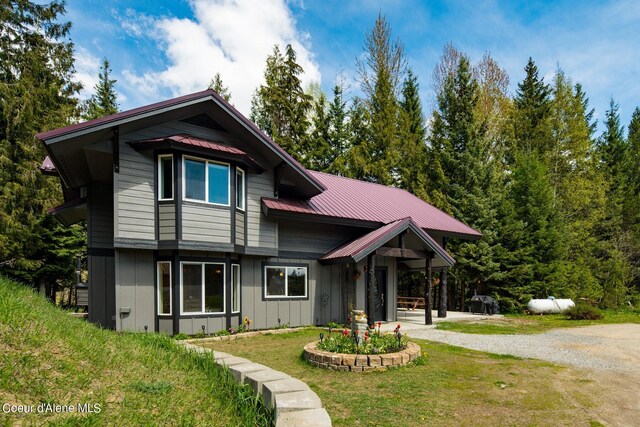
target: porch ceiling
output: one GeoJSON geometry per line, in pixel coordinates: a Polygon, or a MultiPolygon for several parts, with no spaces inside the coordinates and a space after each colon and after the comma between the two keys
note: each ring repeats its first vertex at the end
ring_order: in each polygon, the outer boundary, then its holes
{"type": "Polygon", "coordinates": [[[347,243],[331,251],[319,258],[319,261],[324,264],[331,264],[351,262],[358,262],[381,248],[387,243],[405,231],[410,231],[419,239],[423,246],[417,250],[407,249],[407,258],[418,257],[425,258],[429,255],[423,251],[433,252],[436,260],[446,266],[452,266],[455,262],[453,258],[410,218],[405,218],[387,224],[347,243]]]}

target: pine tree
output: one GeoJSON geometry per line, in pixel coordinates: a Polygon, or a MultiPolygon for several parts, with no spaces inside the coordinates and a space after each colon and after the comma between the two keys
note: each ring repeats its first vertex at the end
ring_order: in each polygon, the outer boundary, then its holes
{"type": "Polygon", "coordinates": [[[474,242],[453,240],[447,249],[456,256],[457,264],[451,271],[453,281],[465,283],[474,283],[478,291],[485,290],[498,267],[494,260],[495,253],[497,221],[496,213],[500,198],[499,191],[502,187],[496,168],[497,163],[490,153],[490,144],[486,137],[486,123],[478,121],[477,108],[479,89],[477,81],[472,76],[469,61],[465,55],[461,55],[454,73],[447,76],[441,91],[438,95],[438,108],[433,112],[429,168],[432,173],[430,179],[430,200],[440,208],[450,212],[457,218],[482,232],[484,239],[474,242]]]}
{"type": "Polygon", "coordinates": [[[623,136],[624,130],[621,125],[618,110],[618,106],[612,98],[608,109],[605,114],[605,122],[604,120],[605,129],[597,144],[602,168],[612,181],[613,184],[617,186],[622,184],[620,181],[624,173],[624,162],[627,146],[623,136]]]}
{"type": "Polygon", "coordinates": [[[213,90],[221,96],[225,101],[230,102],[231,100],[231,94],[229,88],[225,86],[222,80],[220,73],[216,73],[213,78],[210,82],[208,88],[209,89],[213,90]]]}
{"type": "Polygon", "coordinates": [[[99,81],[94,87],[95,92],[86,103],[86,110],[82,117],[86,120],[90,120],[117,113],[119,108],[117,101],[117,95],[115,89],[115,83],[118,81],[110,78],[112,71],[107,58],[104,58],[99,75],[99,81]]]}
{"type": "Polygon", "coordinates": [[[627,177],[628,171],[626,167],[628,163],[629,153],[627,142],[624,138],[624,129],[620,122],[618,111],[618,106],[612,98],[604,120],[605,130],[597,142],[597,151],[600,169],[604,176],[607,184],[606,189],[605,217],[599,226],[597,232],[599,243],[597,250],[597,256],[600,261],[599,270],[599,278],[602,284],[602,298],[599,304],[604,307],[616,307],[623,303],[632,283],[632,270],[637,261],[637,254],[640,247],[639,242],[635,241],[630,230],[633,220],[629,219],[631,212],[626,211],[631,207],[627,198],[630,194],[627,177]]]}
{"type": "Polygon", "coordinates": [[[501,307],[508,311],[521,307],[532,298],[544,298],[563,290],[565,286],[562,260],[566,257],[565,229],[554,201],[553,191],[549,178],[549,172],[544,164],[535,153],[525,153],[516,157],[508,193],[501,207],[501,243],[497,252],[497,259],[501,265],[500,272],[494,275],[494,288],[500,296],[501,307]]]}
{"type": "Polygon", "coordinates": [[[5,3],[0,18],[2,30],[0,34],[0,268],[3,272],[33,283],[34,273],[45,265],[46,258],[41,251],[45,244],[42,237],[46,232],[42,219],[47,209],[59,203],[61,198],[58,183],[40,174],[37,169],[45,156],[44,149],[34,135],[39,132],[70,124],[78,115],[78,107],[76,98],[80,85],[73,81],[73,47],[68,38],[70,23],[57,21],[65,11],[63,2],[55,1],[44,5],[26,1],[5,3]]]}
{"type": "Polygon", "coordinates": [[[370,139],[367,150],[362,153],[365,157],[366,167],[363,178],[367,180],[388,185],[396,184],[398,180],[398,149],[399,143],[398,120],[399,111],[398,98],[399,89],[406,67],[406,61],[403,47],[399,40],[392,40],[392,30],[385,17],[379,14],[377,20],[365,39],[365,61],[358,62],[358,66],[362,89],[366,96],[366,105],[369,115],[370,139]]]}
{"type": "Polygon", "coordinates": [[[328,103],[325,93],[320,93],[314,103],[311,134],[308,139],[309,145],[305,151],[305,158],[307,167],[313,170],[324,171],[328,169],[332,163],[331,152],[331,148],[329,142],[329,125],[327,113],[328,103]]]}
{"type": "Polygon", "coordinates": [[[400,102],[400,130],[398,170],[399,178],[398,185],[423,199],[427,199],[426,154],[426,131],[422,106],[419,94],[419,87],[416,76],[409,70],[402,89],[402,98],[400,102]]]}
{"type": "Polygon", "coordinates": [[[333,99],[329,106],[329,110],[327,119],[329,126],[328,130],[329,156],[329,165],[326,172],[343,176],[348,175],[346,163],[346,156],[350,148],[350,142],[348,124],[349,117],[343,92],[344,90],[342,82],[337,82],[334,87],[333,94],[333,99]]]}
{"type": "Polygon", "coordinates": [[[270,136],[279,145],[295,158],[305,164],[306,162],[305,149],[307,145],[306,139],[310,125],[308,116],[312,107],[312,97],[303,91],[300,76],[303,72],[302,68],[296,61],[296,54],[291,45],[286,45],[285,56],[282,55],[278,46],[274,46],[273,54],[267,58],[265,73],[265,83],[258,88],[252,99],[251,120],[270,136]]]}
{"type": "Polygon", "coordinates": [[[605,204],[604,182],[602,174],[597,170],[593,150],[594,123],[592,119],[594,109],[589,110],[587,98],[579,84],[572,87],[571,80],[558,68],[553,81],[549,123],[552,137],[552,144],[548,159],[550,177],[555,203],[563,220],[566,224],[568,249],[567,257],[564,261],[564,278],[565,288],[561,289],[564,297],[575,298],[584,297],[596,300],[600,294],[597,268],[599,263],[593,251],[597,244],[596,229],[604,218],[605,204]]]}
{"type": "Polygon", "coordinates": [[[550,111],[550,88],[544,83],[544,79],[539,77],[537,67],[530,57],[525,69],[526,75],[524,80],[519,83],[514,102],[515,109],[514,113],[513,132],[515,147],[518,151],[530,153],[536,152],[544,157],[550,150],[550,138],[548,126],[548,119],[550,111]]]}

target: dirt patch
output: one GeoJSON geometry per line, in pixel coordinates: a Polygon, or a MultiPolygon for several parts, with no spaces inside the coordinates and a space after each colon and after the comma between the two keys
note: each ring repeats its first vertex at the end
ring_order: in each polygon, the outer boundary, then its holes
{"type": "Polygon", "coordinates": [[[615,364],[615,369],[603,369],[591,370],[590,376],[598,384],[602,391],[601,396],[602,401],[598,409],[601,421],[609,425],[618,425],[623,426],[636,425],[640,416],[640,325],[634,324],[624,324],[620,325],[597,325],[563,331],[566,333],[578,337],[598,338],[591,344],[577,344],[569,342],[561,345],[568,348],[575,348],[579,346],[581,351],[599,358],[606,359],[615,364]]]}

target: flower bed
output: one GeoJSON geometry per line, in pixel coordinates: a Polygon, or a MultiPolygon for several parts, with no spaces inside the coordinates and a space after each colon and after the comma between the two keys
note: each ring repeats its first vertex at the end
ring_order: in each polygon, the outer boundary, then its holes
{"type": "Polygon", "coordinates": [[[408,342],[408,338],[400,333],[400,324],[395,328],[394,333],[381,333],[381,321],[376,325],[369,326],[363,333],[356,329],[351,332],[347,329],[335,331],[329,328],[329,333],[326,337],[321,333],[318,349],[336,353],[359,354],[381,354],[398,352],[406,348],[408,342]]]}
{"type": "Polygon", "coordinates": [[[386,368],[392,366],[400,366],[415,360],[420,356],[420,347],[408,341],[407,337],[400,334],[400,325],[395,328],[394,333],[381,333],[381,322],[376,325],[371,325],[362,333],[355,327],[351,333],[348,329],[334,332],[330,326],[328,337],[321,333],[319,341],[306,345],[304,349],[304,358],[312,364],[319,367],[335,370],[343,371],[360,372],[386,368]]]}
{"type": "Polygon", "coordinates": [[[353,354],[335,353],[319,349],[317,346],[319,341],[305,345],[304,350],[304,358],[313,365],[319,367],[339,371],[362,372],[385,369],[393,367],[401,366],[416,360],[421,354],[420,347],[414,343],[408,342],[405,349],[398,352],[382,354],[353,354]]]}

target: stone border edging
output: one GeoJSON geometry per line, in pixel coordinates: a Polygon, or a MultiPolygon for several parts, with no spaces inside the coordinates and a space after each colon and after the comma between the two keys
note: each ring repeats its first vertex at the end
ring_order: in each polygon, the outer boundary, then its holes
{"type": "Polygon", "coordinates": [[[263,365],[226,353],[199,346],[187,341],[198,341],[196,340],[176,341],[186,349],[203,355],[208,354],[212,356],[215,363],[227,368],[237,383],[250,385],[256,393],[262,396],[264,404],[267,408],[275,410],[275,427],[290,427],[303,425],[309,427],[330,427],[332,423],[327,411],[323,408],[320,398],[309,388],[307,384],[284,373],[269,368],[263,365]]]}
{"type": "Polygon", "coordinates": [[[318,349],[317,347],[318,341],[307,344],[304,348],[304,358],[313,365],[322,368],[338,371],[363,372],[377,370],[382,370],[392,367],[402,366],[416,360],[421,354],[421,349],[417,344],[410,342],[407,343],[407,348],[399,352],[376,355],[366,355],[354,354],[334,353],[318,349]]]}

